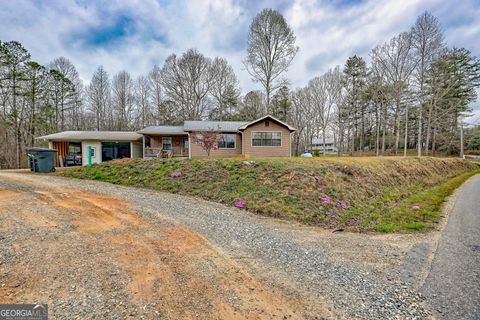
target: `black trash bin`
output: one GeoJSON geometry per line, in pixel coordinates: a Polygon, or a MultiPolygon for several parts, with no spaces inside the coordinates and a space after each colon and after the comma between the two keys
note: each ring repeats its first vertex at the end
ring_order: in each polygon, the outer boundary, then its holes
{"type": "Polygon", "coordinates": [[[55,171],[55,160],[56,150],[52,149],[44,148],[28,148],[26,149],[29,160],[30,167],[31,171],[36,172],[41,172],[46,173],[55,171]]]}

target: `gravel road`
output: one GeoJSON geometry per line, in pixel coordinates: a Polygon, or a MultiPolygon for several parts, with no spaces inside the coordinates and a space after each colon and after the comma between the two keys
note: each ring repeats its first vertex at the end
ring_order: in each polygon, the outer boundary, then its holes
{"type": "Polygon", "coordinates": [[[433,313],[437,319],[480,319],[480,194],[480,175],[476,175],[463,185],[450,215],[448,223],[440,239],[432,266],[422,291],[425,295],[433,313]]]}
{"type": "Polygon", "coordinates": [[[160,314],[166,319],[371,319],[429,319],[430,314],[413,285],[404,281],[406,260],[411,250],[429,241],[425,235],[375,235],[331,232],[253,215],[245,211],[188,197],[98,182],[5,171],[0,173],[0,298],[9,302],[33,300],[48,303],[56,319],[85,318],[155,318],[160,314]]]}

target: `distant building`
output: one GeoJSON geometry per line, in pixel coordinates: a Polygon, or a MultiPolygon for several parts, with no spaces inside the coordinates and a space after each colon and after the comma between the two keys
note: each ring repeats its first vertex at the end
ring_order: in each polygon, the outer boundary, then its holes
{"type": "Polygon", "coordinates": [[[334,139],[329,137],[330,138],[325,138],[325,145],[323,145],[323,139],[321,138],[314,138],[311,145],[309,145],[309,149],[313,152],[317,151],[323,154],[324,152],[328,154],[329,153],[335,153],[339,152],[334,139]]]}

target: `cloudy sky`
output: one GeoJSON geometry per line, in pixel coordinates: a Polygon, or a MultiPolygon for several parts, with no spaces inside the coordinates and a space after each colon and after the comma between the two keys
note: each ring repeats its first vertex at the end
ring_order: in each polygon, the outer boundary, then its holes
{"type": "MultiPolygon", "coordinates": [[[[258,84],[253,83],[242,65],[246,50],[246,42],[249,25],[252,19],[262,8],[271,7],[281,12],[294,30],[300,50],[287,75],[293,87],[303,86],[312,78],[337,65],[342,65],[349,56],[356,54],[367,58],[371,48],[410,28],[419,14],[427,9],[440,19],[448,45],[468,48],[475,56],[480,56],[480,0],[294,0],[290,1],[278,0],[202,0],[72,1],[46,1],[0,0],[0,41],[18,40],[30,51],[33,59],[45,65],[56,57],[64,56],[71,60],[77,68],[83,81],[87,84],[97,66],[103,65],[111,75],[124,69],[136,76],[146,73],[156,64],[161,65],[167,56],[173,53],[180,54],[193,46],[206,55],[226,57],[234,68],[244,91],[260,88],[258,84]]],[[[480,121],[480,111],[478,113],[472,121],[480,121]]],[[[478,101],[473,108],[480,109],[478,101]]]]}

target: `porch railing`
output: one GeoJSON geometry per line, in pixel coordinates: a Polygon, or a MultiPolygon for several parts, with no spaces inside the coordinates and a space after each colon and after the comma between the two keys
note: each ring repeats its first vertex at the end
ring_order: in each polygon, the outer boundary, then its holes
{"type": "Polygon", "coordinates": [[[176,148],[174,147],[173,149],[169,150],[164,150],[161,148],[159,148],[145,147],[144,152],[144,158],[163,158],[180,157],[184,157],[188,156],[188,149],[176,148]]]}

